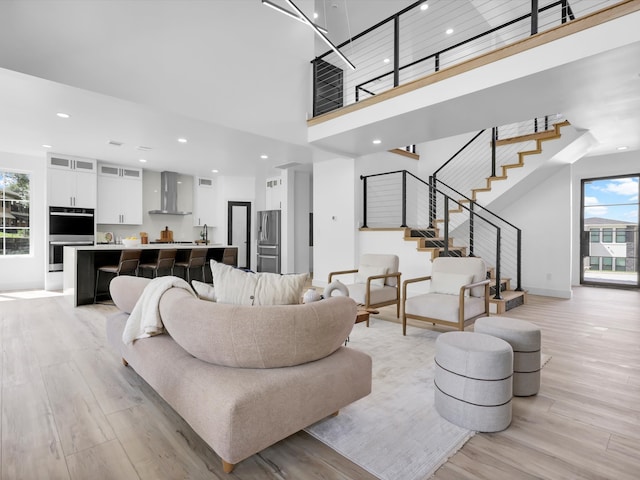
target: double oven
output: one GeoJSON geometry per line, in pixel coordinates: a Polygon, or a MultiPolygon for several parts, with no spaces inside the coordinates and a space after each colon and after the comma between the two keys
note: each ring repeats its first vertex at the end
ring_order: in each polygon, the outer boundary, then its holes
{"type": "Polygon", "coordinates": [[[48,268],[49,272],[57,272],[63,270],[63,251],[65,246],[90,246],[94,245],[94,209],[67,207],[55,207],[51,206],[49,209],[49,237],[48,268]]]}

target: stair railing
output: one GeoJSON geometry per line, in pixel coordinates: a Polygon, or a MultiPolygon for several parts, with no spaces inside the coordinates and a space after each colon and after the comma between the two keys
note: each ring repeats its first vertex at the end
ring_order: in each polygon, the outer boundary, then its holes
{"type": "MultiPolygon", "coordinates": [[[[473,251],[475,256],[481,256],[487,264],[494,265],[496,287],[494,299],[501,299],[501,267],[504,254],[502,243],[502,230],[500,226],[474,210],[474,205],[467,205],[405,170],[361,176],[363,183],[363,195],[362,228],[371,226],[386,227],[395,226],[406,227],[410,224],[420,232],[426,242],[437,242],[438,248],[442,248],[441,256],[464,256],[464,250],[473,251]],[[441,207],[437,213],[442,219],[443,238],[433,238],[434,232],[424,233],[422,229],[428,229],[429,213],[429,200],[436,196],[441,207]],[[465,214],[454,217],[449,214],[451,204],[465,214]],[[455,238],[456,245],[452,245],[455,238]]],[[[440,227],[436,227],[432,230],[439,233],[440,227]]]]}

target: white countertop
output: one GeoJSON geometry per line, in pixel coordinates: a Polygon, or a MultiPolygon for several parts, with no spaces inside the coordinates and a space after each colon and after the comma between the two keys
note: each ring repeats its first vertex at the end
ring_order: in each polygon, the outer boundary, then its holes
{"type": "Polygon", "coordinates": [[[72,248],[78,251],[110,250],[121,250],[127,248],[146,250],[147,249],[151,250],[162,249],[184,249],[217,248],[237,248],[233,245],[213,244],[206,245],[194,244],[180,244],[160,243],[158,244],[143,244],[133,247],[127,247],[121,244],[103,244],[91,246],[67,246],[64,248],[72,248]]]}

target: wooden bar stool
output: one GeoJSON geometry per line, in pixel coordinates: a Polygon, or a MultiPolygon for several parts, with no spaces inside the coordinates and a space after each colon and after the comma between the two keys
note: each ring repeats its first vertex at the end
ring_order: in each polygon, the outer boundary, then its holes
{"type": "Polygon", "coordinates": [[[98,292],[99,280],[101,272],[114,274],[115,276],[136,274],[138,267],[141,254],[141,250],[137,249],[122,249],[119,262],[117,265],[110,265],[99,267],[97,270],[94,295],[94,303],[96,303],[98,292]]]}
{"type": "Polygon", "coordinates": [[[158,272],[162,269],[166,269],[170,271],[171,275],[173,275],[174,264],[177,252],[177,249],[160,249],[158,253],[157,259],[155,263],[144,263],[139,265],[138,269],[142,276],[144,276],[144,270],[148,269],[152,270],[152,277],[154,278],[158,276],[158,272]]]}
{"type": "Polygon", "coordinates": [[[185,273],[186,281],[190,283],[190,270],[193,268],[200,268],[202,273],[202,278],[204,282],[204,269],[206,262],[206,258],[208,250],[207,248],[197,248],[191,250],[189,256],[188,260],[185,262],[175,262],[174,267],[180,267],[184,269],[185,273]]]}

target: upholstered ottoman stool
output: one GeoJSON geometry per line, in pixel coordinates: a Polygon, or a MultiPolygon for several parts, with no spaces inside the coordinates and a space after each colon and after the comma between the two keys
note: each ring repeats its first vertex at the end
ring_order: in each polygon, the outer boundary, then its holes
{"type": "Polygon", "coordinates": [[[513,349],[514,357],[513,393],[516,396],[530,396],[538,393],[540,385],[541,355],[541,332],[537,326],[527,321],[506,317],[483,317],[476,320],[474,328],[475,332],[491,335],[507,341],[513,349]]]}
{"type": "Polygon", "coordinates": [[[436,340],[435,369],[434,383],[435,387],[435,407],[440,415],[454,424],[469,429],[484,432],[492,432],[504,430],[511,423],[512,415],[511,400],[512,396],[513,355],[511,346],[506,342],[496,337],[479,333],[459,331],[441,334],[436,340]]]}

